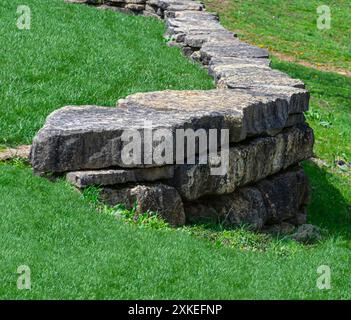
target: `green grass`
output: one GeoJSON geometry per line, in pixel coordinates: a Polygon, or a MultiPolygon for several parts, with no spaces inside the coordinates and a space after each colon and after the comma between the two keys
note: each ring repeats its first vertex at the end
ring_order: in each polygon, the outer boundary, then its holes
{"type": "Polygon", "coordinates": [[[313,0],[296,0],[292,1],[280,0],[205,0],[208,9],[214,10],[220,14],[221,21],[225,27],[237,31],[240,38],[255,44],[300,60],[304,60],[316,64],[321,64],[337,68],[351,69],[351,44],[349,37],[351,30],[350,24],[351,18],[351,4],[349,0],[331,0],[327,1],[313,0]],[[318,30],[317,25],[317,8],[321,5],[329,5],[331,12],[331,28],[327,30],[318,30]]]}
{"type": "Polygon", "coordinates": [[[288,73],[291,77],[302,79],[306,85],[311,94],[310,110],[306,115],[308,121],[313,128],[316,136],[316,143],[314,149],[317,156],[327,161],[332,165],[336,159],[342,159],[350,163],[351,159],[351,78],[332,73],[328,73],[319,71],[296,64],[279,61],[274,58],[272,67],[288,73]]]}
{"type": "MultiPolygon", "coordinates": [[[[18,160],[0,164],[0,299],[47,298],[53,299],[74,298],[138,299],[142,298],[185,299],[250,299],[255,298],[280,299],[351,299],[351,176],[334,165],[335,158],[351,161],[350,140],[351,136],[350,111],[351,84],[348,78],[273,59],[273,66],[305,81],[312,95],[310,112],[306,115],[316,134],[315,153],[329,165],[321,168],[306,161],[304,166],[310,178],[312,189],[312,200],[309,209],[309,222],[326,229],[326,235],[322,241],[311,246],[304,246],[286,238],[276,238],[250,232],[242,228],[233,230],[201,225],[172,229],[158,219],[145,215],[135,222],[132,213],[114,208],[98,207],[98,190],[93,188],[81,195],[64,181],[52,182],[33,176],[30,168],[18,160]],[[332,274],[332,290],[317,290],[317,268],[321,265],[330,265],[332,274]],[[31,268],[32,291],[17,290],[17,267],[24,264],[31,268]],[[117,220],[116,213],[123,216],[117,220]]],[[[160,22],[140,17],[133,17],[66,4],[61,1],[51,1],[53,8],[44,1],[26,0],[33,10],[32,31],[18,31],[15,27],[17,1],[4,1],[0,5],[3,36],[0,40],[1,111],[0,118],[0,145],[28,143],[49,112],[66,104],[93,103],[112,106],[118,98],[136,91],[146,91],[170,88],[211,88],[212,83],[203,70],[182,57],[177,48],[167,48],[162,39],[163,27],[160,22]]],[[[257,5],[251,2],[251,6],[257,9],[257,5]]],[[[271,25],[273,35],[276,27],[271,25]]]]}
{"type": "MultiPolygon", "coordinates": [[[[249,298],[291,298],[295,299],[310,298],[351,298],[350,285],[350,240],[333,234],[322,243],[311,247],[305,247],[292,242],[274,241],[276,249],[270,248],[263,252],[236,249],[213,244],[209,241],[194,237],[181,230],[143,228],[118,221],[114,216],[97,212],[75,191],[63,181],[53,183],[33,175],[29,168],[0,164],[0,208],[1,247],[0,254],[0,298],[48,298],[52,299],[73,298],[113,298],[117,299],[164,298],[228,299],[249,298]],[[321,291],[316,288],[317,266],[328,264],[332,270],[332,289],[321,291]],[[24,264],[31,268],[32,291],[17,290],[17,267],[24,264]]],[[[237,241],[250,241],[245,235],[237,236],[237,241]]],[[[309,171],[317,174],[318,169],[311,167],[309,171]]]]}
{"type": "Polygon", "coordinates": [[[1,31],[0,48],[0,144],[14,145],[26,143],[30,143],[36,132],[40,129],[49,113],[56,109],[69,104],[92,104],[114,106],[117,100],[132,93],[138,92],[171,89],[208,89],[213,87],[213,82],[206,72],[183,57],[178,48],[167,46],[163,40],[164,24],[156,19],[132,16],[107,11],[97,10],[91,7],[64,3],[64,0],[50,0],[50,4],[45,0],[28,0],[24,3],[32,9],[31,30],[19,30],[16,26],[18,16],[16,10],[18,5],[22,5],[23,1],[1,0],[0,5],[0,27],[1,31]]]}

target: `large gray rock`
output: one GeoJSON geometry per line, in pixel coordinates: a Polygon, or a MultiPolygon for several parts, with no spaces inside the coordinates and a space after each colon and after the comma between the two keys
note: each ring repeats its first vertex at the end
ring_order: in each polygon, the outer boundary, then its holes
{"type": "Polygon", "coordinates": [[[196,128],[197,116],[204,116],[200,121],[203,128],[209,127],[204,118],[209,117],[210,123],[217,123],[211,128],[224,129],[230,129],[230,142],[236,142],[241,141],[250,136],[266,134],[276,129],[280,130],[285,127],[287,119],[290,114],[301,113],[308,110],[309,98],[309,93],[305,90],[297,88],[283,87],[274,86],[276,87],[258,87],[242,90],[214,90],[200,91],[202,90],[184,91],[168,90],[156,92],[139,93],[133,94],[124,99],[119,100],[118,106],[130,110],[138,110],[142,109],[155,110],[166,112],[170,112],[175,119],[181,113],[186,113],[191,119],[193,128],[196,128]],[[223,114],[224,118],[220,118],[223,114]],[[215,122],[220,119],[220,122],[215,122]]]}
{"type": "Polygon", "coordinates": [[[305,89],[304,83],[300,80],[291,78],[286,74],[277,70],[274,70],[269,67],[269,60],[265,59],[256,59],[221,58],[211,60],[208,70],[210,75],[214,78],[217,83],[217,87],[222,88],[248,88],[260,86],[290,86],[305,89]]]}
{"type": "Polygon", "coordinates": [[[223,175],[215,175],[211,174],[211,158],[209,158],[208,164],[181,165],[177,165],[175,170],[174,177],[169,183],[177,189],[183,199],[190,200],[195,200],[205,195],[218,194],[225,194],[234,192],[238,188],[256,182],[287,168],[292,165],[309,158],[313,155],[313,133],[312,129],[305,125],[300,125],[285,130],[281,133],[273,137],[264,137],[257,138],[245,143],[236,145],[230,148],[229,153],[229,160],[227,173],[223,175]]]}
{"type": "Polygon", "coordinates": [[[286,74],[282,72],[275,70],[262,68],[250,67],[244,67],[244,68],[229,70],[228,69],[221,73],[216,75],[218,80],[217,83],[217,88],[248,88],[260,86],[288,86],[305,89],[304,83],[300,80],[291,78],[286,74]]]}
{"type": "MultiPolygon", "coordinates": [[[[237,90],[179,91],[166,91],[134,94],[121,101],[118,108],[90,106],[68,106],[55,111],[48,117],[44,126],[34,138],[31,151],[31,164],[36,172],[58,172],[75,171],[85,169],[99,169],[117,166],[122,167],[128,167],[161,166],[165,164],[155,160],[151,163],[146,163],[141,159],[140,163],[125,163],[122,158],[122,150],[129,142],[121,141],[122,134],[129,130],[139,132],[142,140],[145,127],[145,120],[151,121],[150,130],[167,129],[175,141],[175,129],[182,129],[214,129],[229,129],[230,138],[231,142],[241,141],[250,136],[275,132],[280,130],[286,126],[290,113],[300,113],[308,108],[308,95],[306,91],[299,89],[291,88],[280,91],[266,93],[255,91],[249,92],[237,90]]],[[[173,147],[177,145],[174,140],[173,147]]],[[[151,146],[155,149],[157,145],[151,146]]]]}
{"type": "Polygon", "coordinates": [[[297,167],[276,175],[250,186],[242,188],[230,194],[213,196],[207,196],[196,201],[183,203],[187,219],[192,222],[204,219],[216,219],[231,225],[235,225],[248,224],[255,229],[262,229],[263,225],[279,223],[286,221],[295,225],[299,223],[300,216],[306,216],[306,206],[309,200],[309,193],[308,180],[302,169],[297,167]]]}
{"type": "Polygon", "coordinates": [[[212,21],[219,21],[219,19],[218,14],[204,11],[190,11],[186,10],[188,11],[178,11],[173,13],[171,17],[168,16],[164,19],[168,20],[170,18],[174,19],[178,21],[194,21],[196,22],[201,20],[212,21]]]}
{"type": "Polygon", "coordinates": [[[212,42],[208,42],[203,45],[200,51],[202,64],[208,65],[212,58],[234,57],[243,58],[268,58],[269,54],[267,50],[247,44],[236,39],[232,39],[231,41],[212,42]]]}
{"type": "Polygon", "coordinates": [[[219,32],[228,33],[228,30],[221,26],[219,22],[214,19],[210,17],[205,19],[195,20],[176,19],[170,18],[166,20],[167,31],[166,34],[174,37],[175,35],[180,34],[186,35],[192,33],[198,33],[196,34],[206,33],[219,32]]]}
{"type": "Polygon", "coordinates": [[[164,219],[173,226],[182,226],[185,222],[185,215],[182,201],[176,189],[166,185],[160,183],[152,185],[141,185],[119,188],[103,188],[101,196],[103,201],[111,205],[124,204],[128,210],[134,208],[137,215],[151,211],[152,212],[156,212],[164,219]]]}
{"type": "Polygon", "coordinates": [[[163,167],[148,168],[122,169],[100,170],[81,171],[77,171],[69,172],[66,176],[67,181],[79,188],[84,188],[88,186],[97,185],[102,186],[122,184],[134,182],[152,182],[154,181],[173,178],[174,174],[174,166],[165,166],[163,167]]]}
{"type": "Polygon", "coordinates": [[[209,74],[214,77],[215,77],[215,70],[216,72],[220,72],[223,70],[228,69],[245,67],[249,66],[259,68],[266,68],[270,67],[271,60],[267,59],[257,58],[247,58],[227,57],[217,57],[211,59],[208,66],[209,74]]]}
{"type": "Polygon", "coordinates": [[[234,38],[235,34],[228,32],[221,31],[219,32],[211,32],[207,33],[205,32],[197,33],[191,32],[184,36],[183,46],[187,46],[196,49],[200,49],[203,45],[204,43],[209,42],[214,42],[226,40],[230,40],[234,38]]]}

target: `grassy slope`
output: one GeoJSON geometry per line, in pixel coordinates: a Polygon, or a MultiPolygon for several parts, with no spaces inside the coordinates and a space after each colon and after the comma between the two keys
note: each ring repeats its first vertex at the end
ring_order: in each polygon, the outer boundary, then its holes
{"type": "Polygon", "coordinates": [[[282,250],[268,251],[264,253],[248,252],[215,246],[204,240],[200,240],[178,231],[143,229],[120,223],[111,216],[96,213],[78,194],[63,182],[54,183],[32,176],[30,169],[4,165],[0,165],[1,246],[0,255],[0,297],[7,298],[189,298],[351,298],[348,281],[350,274],[350,242],[330,239],[315,247],[303,247],[292,243],[288,245],[281,244],[282,250]],[[32,291],[20,291],[16,289],[16,267],[23,264],[29,265],[32,273],[32,291]],[[332,291],[323,291],[316,289],[317,267],[323,263],[332,267],[332,291]]]}
{"type": "Polygon", "coordinates": [[[16,25],[17,18],[16,9],[23,1],[1,0],[0,5],[0,27],[1,31],[0,54],[0,77],[1,81],[0,92],[0,144],[13,144],[30,143],[35,133],[43,124],[46,116],[53,110],[68,104],[92,104],[113,106],[119,98],[135,92],[171,89],[207,89],[213,86],[212,81],[206,73],[181,55],[178,48],[170,48],[163,44],[164,23],[151,18],[135,17],[100,10],[80,5],[69,5],[60,0],[50,0],[50,4],[45,0],[29,0],[25,2],[32,10],[31,30],[17,30],[16,25]]]}
{"type": "Polygon", "coordinates": [[[349,0],[331,0],[327,1],[311,0],[307,1],[303,0],[288,1],[284,0],[204,0],[208,8],[219,13],[224,26],[237,31],[241,39],[246,40],[250,42],[290,56],[300,60],[351,70],[351,44],[349,37],[351,30],[351,4],[349,0]],[[329,5],[331,10],[331,30],[317,30],[317,7],[321,5],[329,5]]]}
{"type": "MultiPolygon", "coordinates": [[[[306,164],[313,188],[313,199],[310,209],[310,222],[326,227],[330,231],[326,241],[312,247],[305,247],[290,241],[272,241],[272,246],[264,252],[241,251],[237,247],[251,239],[245,233],[239,240],[239,245],[233,249],[212,245],[207,240],[199,240],[180,231],[142,229],[124,224],[105,214],[97,214],[82,197],[63,182],[54,183],[32,176],[30,169],[13,165],[0,165],[0,284],[0,297],[5,298],[272,298],[350,298],[351,202],[350,184],[347,175],[334,174],[329,170],[306,164]],[[32,270],[32,291],[26,292],[16,290],[17,265],[28,264],[32,270]],[[332,291],[321,291],[316,289],[317,267],[323,263],[332,267],[332,291]]],[[[294,65],[275,61],[274,65],[287,72],[306,81],[312,91],[312,104],[314,112],[309,118],[317,134],[317,153],[332,163],[335,154],[345,150],[345,156],[350,157],[348,118],[349,102],[346,98],[350,89],[348,79],[294,65]],[[328,144],[321,139],[327,134],[326,140],[337,139],[328,144]],[[324,127],[324,120],[332,122],[331,126],[324,127]],[[334,89],[330,80],[336,81],[334,89]],[[344,130],[344,136],[338,136],[344,130]]],[[[207,78],[183,58],[173,49],[165,48],[165,56],[155,59],[155,63],[179,70],[179,76],[166,73],[171,83],[190,88],[193,77],[201,87],[211,86],[207,78]],[[192,69],[189,83],[180,81],[183,65],[186,71],[192,69]],[[175,55],[168,62],[164,62],[168,54],[175,55]],[[172,59],[177,59],[177,66],[172,66],[172,59]]],[[[48,109],[42,108],[37,111],[35,120],[28,118],[30,131],[24,121],[21,131],[15,121],[9,126],[9,115],[0,119],[1,123],[8,125],[5,131],[12,142],[25,142],[32,134],[35,126],[39,126],[48,109]]],[[[140,40],[145,42],[141,47],[154,39],[155,48],[161,47],[161,28],[158,23],[137,18],[110,14],[105,12],[111,20],[123,19],[123,26],[132,22],[145,23],[146,30],[152,25],[157,25],[157,36],[151,31],[140,40]]],[[[70,7],[56,0],[58,12],[72,12],[83,15],[83,21],[72,20],[71,32],[75,32],[74,24],[83,25],[93,19],[99,21],[100,13],[84,7],[70,7]]],[[[74,103],[90,103],[86,81],[94,81],[95,76],[85,77],[78,73],[75,83],[71,83],[71,93],[82,91],[81,99],[74,103]]],[[[103,85],[123,84],[126,77],[125,73],[114,73],[111,83],[107,81],[103,85]]],[[[100,100],[99,104],[111,104],[115,99],[113,91],[110,96],[107,89],[100,100]]],[[[34,90],[27,98],[30,103],[34,97],[40,103],[47,98],[34,90]]],[[[140,70],[135,63],[125,67],[128,72],[137,75],[140,70]]],[[[58,103],[67,96],[47,90],[58,103]]],[[[156,73],[150,83],[161,86],[160,74],[156,73]]],[[[109,57],[120,59],[113,50],[119,50],[117,46],[109,51],[109,57]]],[[[21,80],[21,74],[11,70],[10,75],[21,80]]],[[[64,19],[51,11],[51,20],[64,19]]],[[[14,96],[27,96],[19,88],[14,96]]],[[[81,63],[76,65],[79,71],[87,66],[81,63]]],[[[6,94],[10,94],[15,87],[7,87],[6,94]]],[[[32,110],[23,107],[29,118],[32,110]]],[[[47,99],[46,107],[56,107],[47,99]]],[[[144,89],[156,89],[146,83],[144,89]]],[[[98,37],[99,50],[104,50],[100,46],[102,39],[98,37]]],[[[100,72],[101,64],[93,72],[100,72]]],[[[56,85],[52,76],[50,85],[56,85]]],[[[91,38],[99,35],[95,33],[90,33],[91,38]]],[[[123,64],[117,63],[118,68],[124,68],[123,64]]],[[[31,0],[32,4],[44,2],[31,0]]],[[[128,36],[133,37],[133,33],[129,30],[128,36]]],[[[41,38],[47,34],[42,30],[41,38]]],[[[86,57],[93,53],[89,49],[86,57]]],[[[101,86],[98,80],[94,85],[101,86]]],[[[64,41],[60,38],[54,41],[64,41]]],[[[36,45],[28,43],[29,47],[36,45]]]]}

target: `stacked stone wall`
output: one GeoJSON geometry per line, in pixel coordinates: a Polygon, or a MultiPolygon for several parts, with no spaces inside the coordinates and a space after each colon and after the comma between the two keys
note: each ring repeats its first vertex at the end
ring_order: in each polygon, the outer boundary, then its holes
{"type": "MultiPolygon", "coordinates": [[[[268,225],[288,222],[297,225],[305,223],[309,195],[308,180],[299,163],[313,155],[313,132],[306,122],[303,113],[308,110],[309,95],[301,81],[271,68],[267,50],[241,42],[234,33],[221,26],[217,15],[206,11],[204,5],[196,1],[184,0],[69,0],[68,2],[84,3],[98,8],[116,10],[156,17],[165,21],[167,27],[166,36],[170,45],[178,45],[186,56],[201,63],[214,79],[217,89],[209,90],[176,91],[172,90],[134,94],[118,101],[116,108],[89,106],[67,106],[52,113],[33,141],[31,152],[31,162],[35,172],[39,174],[64,174],[70,183],[81,189],[91,186],[100,186],[102,190],[102,199],[111,206],[122,202],[129,208],[136,206],[136,213],[156,211],[171,224],[175,226],[202,219],[222,220],[231,225],[249,224],[256,229],[262,229],[268,225]],[[214,130],[227,132],[227,145],[217,136],[217,148],[214,154],[201,154],[201,139],[195,139],[193,154],[186,153],[179,156],[177,131],[190,129],[197,133],[201,129],[208,138],[214,130]],[[130,142],[123,139],[125,132],[132,129],[140,136],[143,156],[148,142],[151,159],[140,158],[140,162],[126,163],[123,152],[130,142]],[[165,160],[165,155],[159,152],[161,140],[149,142],[145,128],[145,121],[149,124],[148,131],[153,137],[162,130],[170,133],[170,142],[164,150],[172,155],[165,160]],[[221,174],[213,174],[213,169],[224,164],[218,163],[224,149],[228,158],[225,169],[221,174]],[[196,160],[189,164],[190,157],[196,160]]],[[[182,145],[187,151],[188,140],[182,145]]]]}

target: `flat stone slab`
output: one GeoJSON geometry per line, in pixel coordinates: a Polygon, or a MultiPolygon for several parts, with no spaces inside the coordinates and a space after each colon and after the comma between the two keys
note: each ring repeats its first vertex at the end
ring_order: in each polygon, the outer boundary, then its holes
{"type": "Polygon", "coordinates": [[[189,46],[199,48],[206,42],[227,39],[231,39],[235,37],[235,34],[226,30],[215,30],[204,29],[200,30],[192,30],[188,32],[182,32],[172,35],[172,40],[179,44],[181,44],[184,46],[189,46]]]}
{"type": "Polygon", "coordinates": [[[183,44],[190,47],[195,48],[201,48],[205,42],[214,42],[234,39],[235,35],[234,33],[221,31],[219,32],[214,32],[197,34],[193,32],[188,34],[184,36],[183,44]]]}
{"type": "MultiPolygon", "coordinates": [[[[172,14],[172,19],[174,19],[178,21],[196,21],[203,20],[210,21],[208,20],[215,21],[219,21],[219,19],[218,14],[204,11],[177,11],[172,14]]],[[[168,19],[167,17],[166,20],[168,19]]]]}
{"type": "Polygon", "coordinates": [[[200,3],[196,1],[182,0],[148,0],[145,2],[149,5],[155,6],[163,10],[172,10],[179,9],[175,11],[182,11],[191,10],[189,11],[195,10],[199,11],[204,9],[204,6],[200,3]]]}
{"type": "Polygon", "coordinates": [[[302,168],[296,167],[284,172],[270,177],[250,186],[242,188],[231,194],[211,196],[207,196],[196,201],[184,203],[184,208],[187,219],[191,222],[195,222],[205,219],[220,221],[228,225],[238,225],[247,224],[256,230],[260,230],[266,225],[278,223],[285,221],[297,225],[306,222],[306,207],[309,201],[309,190],[308,179],[302,168]]]}
{"type": "Polygon", "coordinates": [[[269,59],[255,58],[247,58],[227,57],[215,57],[210,60],[208,68],[210,70],[214,70],[214,68],[218,68],[218,67],[231,69],[232,68],[239,68],[249,66],[254,66],[258,68],[265,68],[270,67],[271,60],[269,59]]]}
{"type": "MultiPolygon", "coordinates": [[[[44,126],[34,138],[31,151],[31,163],[35,171],[40,173],[73,171],[89,169],[99,169],[115,167],[130,167],[161,166],[165,164],[155,161],[151,163],[127,164],[122,159],[122,150],[130,141],[122,141],[121,136],[127,131],[133,130],[140,133],[142,141],[145,127],[145,121],[149,121],[150,130],[166,129],[171,133],[175,140],[175,129],[203,129],[207,131],[211,129],[228,129],[231,143],[241,141],[250,136],[275,133],[286,126],[290,113],[298,113],[306,110],[308,106],[308,93],[301,89],[290,88],[286,90],[270,92],[266,96],[264,90],[248,92],[237,90],[177,91],[165,91],[135,94],[121,100],[117,108],[90,106],[68,106],[55,111],[48,117],[44,126]]],[[[173,147],[177,146],[174,140],[173,147]]]]}
{"type": "Polygon", "coordinates": [[[300,80],[291,78],[286,74],[280,71],[267,68],[258,68],[255,66],[244,66],[242,67],[222,68],[218,67],[212,69],[212,73],[214,76],[217,83],[217,88],[248,88],[260,86],[287,86],[305,89],[304,83],[300,80]]]}
{"type": "Polygon", "coordinates": [[[208,42],[204,44],[200,51],[201,58],[202,64],[208,65],[212,58],[232,57],[245,58],[268,58],[269,54],[267,50],[247,44],[236,39],[229,41],[225,41],[213,43],[214,42],[208,42]]]}
{"type": "Polygon", "coordinates": [[[182,34],[186,35],[191,33],[195,33],[200,34],[202,33],[221,32],[225,33],[229,31],[223,27],[219,22],[213,19],[205,20],[197,20],[199,21],[191,20],[180,20],[170,18],[166,20],[167,31],[166,34],[173,36],[178,34],[182,34]]]}
{"type": "Polygon", "coordinates": [[[69,172],[66,176],[67,181],[79,188],[83,188],[95,185],[102,186],[122,184],[134,182],[153,182],[158,180],[169,179],[173,178],[174,174],[174,166],[166,166],[162,167],[148,168],[122,169],[101,170],[79,171],[69,172]]]}
{"type": "Polygon", "coordinates": [[[313,130],[306,125],[299,125],[287,129],[273,137],[260,137],[247,142],[241,143],[230,148],[229,153],[229,160],[227,173],[223,175],[211,175],[211,167],[215,167],[210,158],[207,164],[192,164],[177,165],[174,173],[174,177],[169,183],[177,189],[183,199],[188,200],[194,200],[206,195],[217,194],[226,194],[234,192],[238,188],[253,183],[265,178],[313,156],[313,145],[314,143],[313,130]]]}
{"type": "Polygon", "coordinates": [[[65,177],[69,182],[79,188],[95,185],[102,186],[124,184],[134,182],[150,182],[160,180],[166,180],[178,190],[183,198],[187,200],[193,200],[207,194],[220,194],[231,193],[239,187],[255,182],[312,156],[313,142],[313,134],[312,129],[305,125],[301,125],[288,129],[273,137],[256,138],[247,143],[240,144],[230,148],[228,173],[222,176],[212,176],[210,169],[212,163],[210,158],[207,165],[183,165],[148,168],[97,170],[69,172],[65,177]]]}
{"type": "MultiPolygon", "coordinates": [[[[229,123],[217,128],[225,128],[234,129],[235,124],[238,113],[242,113],[245,121],[254,121],[261,112],[266,113],[260,120],[261,124],[267,128],[283,128],[284,125],[263,124],[267,121],[278,121],[279,117],[272,115],[270,111],[289,114],[296,113],[301,113],[308,110],[309,98],[309,94],[306,90],[292,87],[275,86],[273,87],[257,87],[246,89],[229,90],[225,89],[213,90],[186,90],[182,91],[170,90],[132,94],[124,99],[120,99],[117,105],[122,108],[130,110],[140,110],[144,109],[168,112],[172,112],[172,116],[184,111],[191,116],[192,112],[199,113],[205,112],[206,115],[212,115],[214,119],[216,114],[225,114],[227,122],[229,123]],[[275,109],[275,102],[279,105],[275,109]]],[[[251,125],[248,133],[243,138],[239,138],[232,135],[231,142],[242,141],[248,136],[266,133],[267,130],[254,129],[255,125],[251,125]]]]}

